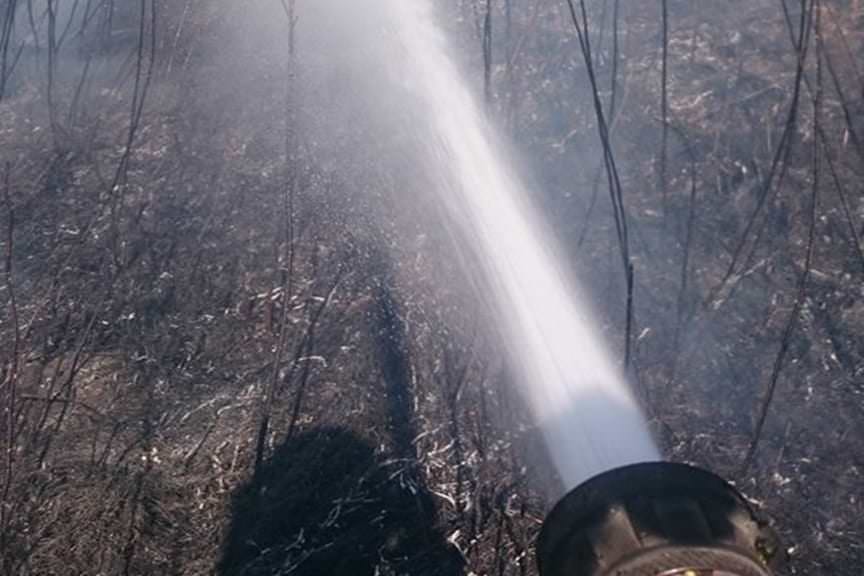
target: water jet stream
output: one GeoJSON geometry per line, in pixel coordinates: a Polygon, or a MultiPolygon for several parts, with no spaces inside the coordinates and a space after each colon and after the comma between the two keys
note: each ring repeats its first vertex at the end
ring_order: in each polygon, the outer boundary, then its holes
{"type": "Polygon", "coordinates": [[[502,332],[520,370],[520,389],[541,428],[566,489],[602,472],[621,465],[660,459],[634,396],[609,356],[577,291],[567,281],[556,263],[548,240],[541,235],[536,214],[530,208],[518,178],[507,169],[493,145],[494,137],[474,99],[447,52],[445,39],[434,23],[434,14],[427,0],[386,0],[404,56],[401,60],[414,65],[403,73],[413,76],[421,87],[420,110],[425,110],[437,139],[433,148],[446,185],[441,197],[451,218],[473,242],[487,287],[492,291],[502,332]]]}

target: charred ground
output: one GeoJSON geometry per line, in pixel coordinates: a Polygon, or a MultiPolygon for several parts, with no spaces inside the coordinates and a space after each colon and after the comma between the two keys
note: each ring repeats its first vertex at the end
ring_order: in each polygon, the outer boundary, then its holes
{"type": "MultiPolygon", "coordinates": [[[[533,542],[556,487],[540,442],[508,380],[507,360],[486,321],[490,312],[470,289],[450,240],[427,203],[405,206],[402,167],[389,165],[383,144],[359,131],[324,145],[301,129],[325,108],[299,106],[297,80],[316,55],[303,52],[303,1],[245,8],[210,0],[78,2],[0,1],[0,247],[3,257],[0,321],[0,571],[4,574],[534,574],[533,542]],[[366,152],[336,157],[340,145],[366,152]]],[[[774,517],[790,552],[789,574],[858,575],[864,562],[864,280],[862,173],[864,8],[855,0],[630,3],[588,2],[593,60],[621,178],[634,270],[633,378],[666,455],[710,467],[731,479],[774,517]]],[[[623,352],[625,290],[586,68],[567,3],[439,2],[479,95],[486,92],[489,112],[518,144],[537,197],[604,322],[604,338],[623,352]]],[[[328,99],[350,98],[338,89],[328,99]]]]}

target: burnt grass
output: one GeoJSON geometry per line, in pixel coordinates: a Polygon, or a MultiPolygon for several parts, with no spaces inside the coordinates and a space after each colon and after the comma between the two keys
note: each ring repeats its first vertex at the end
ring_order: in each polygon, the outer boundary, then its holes
{"type": "MultiPolygon", "coordinates": [[[[509,355],[492,328],[497,312],[471,282],[470,247],[459,247],[439,219],[425,180],[387,156],[400,141],[374,141],[358,118],[329,144],[308,126],[351,93],[300,95],[316,79],[299,2],[293,54],[283,6],[250,9],[222,1],[82,3],[71,18],[58,3],[0,1],[0,411],[0,575],[314,575],[536,575],[533,541],[561,489],[538,434],[512,384],[509,355]]],[[[669,3],[669,26],[664,36],[658,3],[589,2],[594,60],[622,185],[634,275],[630,378],[666,458],[707,467],[732,481],[775,524],[787,557],[782,573],[859,576],[864,560],[864,200],[861,193],[864,127],[864,85],[857,56],[864,47],[864,10],[858,1],[669,3]]],[[[523,159],[530,190],[562,247],[562,265],[579,278],[600,322],[597,333],[623,358],[626,289],[584,60],[567,10],[547,2],[493,3],[489,113],[523,159]]],[[[473,86],[482,94],[484,3],[441,2],[441,12],[473,86]]]]}

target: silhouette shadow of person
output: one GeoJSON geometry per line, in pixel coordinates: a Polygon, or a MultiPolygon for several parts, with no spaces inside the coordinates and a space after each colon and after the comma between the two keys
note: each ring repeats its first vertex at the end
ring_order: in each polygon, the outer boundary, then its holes
{"type": "Polygon", "coordinates": [[[435,510],[428,492],[410,482],[375,455],[371,446],[349,430],[328,427],[301,433],[283,443],[255,479],[242,486],[233,496],[232,517],[218,569],[220,576],[258,576],[284,574],[307,576],[328,574],[354,576],[401,574],[416,576],[437,574],[456,576],[463,573],[461,556],[435,529],[435,510]]]}

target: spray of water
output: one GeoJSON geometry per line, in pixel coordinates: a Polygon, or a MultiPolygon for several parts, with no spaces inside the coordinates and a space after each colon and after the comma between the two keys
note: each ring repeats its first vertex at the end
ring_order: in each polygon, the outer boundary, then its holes
{"type": "Polygon", "coordinates": [[[387,0],[396,35],[412,68],[403,71],[417,79],[422,97],[421,110],[425,110],[437,141],[433,146],[445,186],[441,196],[453,221],[462,228],[463,236],[471,239],[500,319],[500,327],[521,371],[521,389],[546,437],[553,460],[568,488],[593,475],[617,466],[660,458],[634,398],[602,344],[594,324],[573,287],[564,278],[528,204],[518,179],[507,169],[493,145],[494,140],[473,97],[448,54],[427,0],[387,0]]]}
{"type": "Polygon", "coordinates": [[[431,0],[319,0],[303,5],[308,46],[302,46],[305,61],[313,60],[303,84],[311,94],[305,109],[321,111],[307,114],[322,146],[315,157],[334,160],[342,170],[359,147],[361,158],[350,165],[357,171],[370,170],[386,158],[386,178],[395,173],[404,187],[435,190],[434,206],[440,206],[447,227],[458,241],[480,297],[490,305],[503,341],[508,345],[522,393],[544,435],[556,468],[568,488],[602,471],[625,464],[658,459],[658,455],[634,397],[608,355],[575,287],[567,280],[520,183],[496,145],[498,141],[459,72],[431,6],[431,0]]]}

